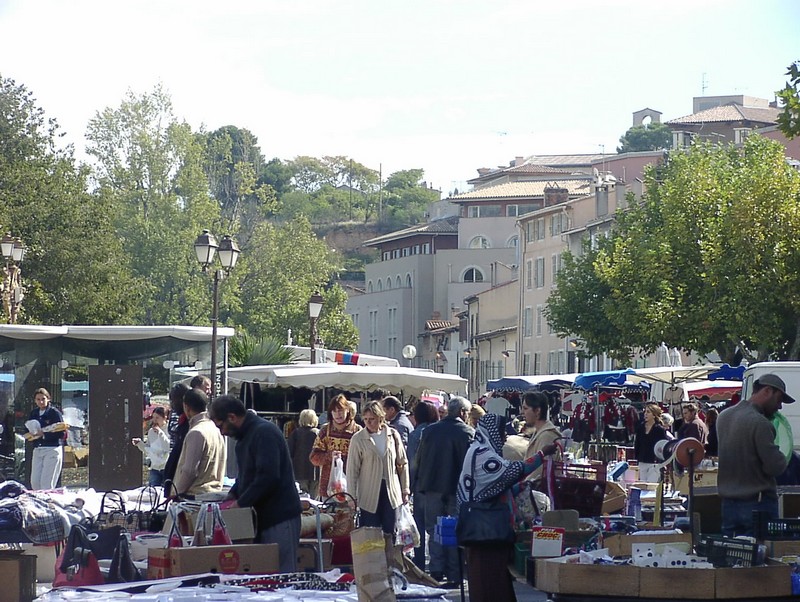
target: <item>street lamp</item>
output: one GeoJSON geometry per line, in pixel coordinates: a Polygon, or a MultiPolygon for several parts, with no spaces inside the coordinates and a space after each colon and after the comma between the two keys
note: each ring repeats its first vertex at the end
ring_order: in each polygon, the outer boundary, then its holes
{"type": "Polygon", "coordinates": [[[310,364],[316,364],[316,356],[317,321],[321,312],[322,307],[324,304],[324,299],[317,290],[309,299],[308,304],[308,311],[310,327],[310,364]]]}
{"type": "Polygon", "coordinates": [[[13,237],[7,233],[0,241],[0,251],[5,259],[5,265],[3,269],[3,278],[1,288],[4,308],[9,324],[15,324],[24,296],[24,288],[22,284],[20,264],[23,260],[27,249],[19,237],[13,237]]]}
{"type": "Polygon", "coordinates": [[[217,244],[216,237],[207,230],[203,230],[194,243],[195,252],[198,260],[202,267],[203,272],[207,272],[217,254],[222,268],[213,269],[213,295],[211,357],[211,398],[216,394],[217,372],[217,331],[219,316],[219,282],[234,268],[241,250],[234,240],[228,235],[224,236],[221,243],[217,244]]]}

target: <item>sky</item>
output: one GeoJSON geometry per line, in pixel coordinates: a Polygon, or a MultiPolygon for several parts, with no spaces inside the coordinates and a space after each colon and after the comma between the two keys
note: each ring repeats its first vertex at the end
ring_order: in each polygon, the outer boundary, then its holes
{"type": "Polygon", "coordinates": [[[118,107],[128,91],[144,95],[161,83],[172,98],[175,115],[198,130],[233,125],[254,132],[265,157],[344,155],[387,175],[397,170],[423,168],[428,183],[446,194],[456,188],[463,190],[478,168],[508,165],[517,155],[615,152],[620,137],[632,124],[632,112],[648,107],[662,112],[664,121],[692,113],[693,96],[739,94],[771,99],[785,83],[787,66],[800,57],[800,2],[793,0],[607,0],[603,1],[483,0],[230,0],[221,3],[204,0],[0,0],[0,75],[27,87],[48,116],[57,120],[82,160],[86,125],[99,110],[118,107]]]}

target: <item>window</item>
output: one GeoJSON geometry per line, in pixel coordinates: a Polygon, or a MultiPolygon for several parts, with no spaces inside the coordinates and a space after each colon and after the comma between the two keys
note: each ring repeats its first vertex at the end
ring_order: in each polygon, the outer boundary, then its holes
{"type": "Polygon", "coordinates": [[[392,286],[391,278],[389,276],[386,280],[386,290],[391,290],[392,286]]]}
{"type": "Polygon", "coordinates": [[[422,246],[422,254],[430,254],[431,250],[430,249],[430,243],[424,243],[422,246]]]}
{"type": "Polygon", "coordinates": [[[480,217],[501,217],[503,214],[502,205],[484,205],[480,207],[480,217]]]}
{"type": "MultiPolygon", "coordinates": [[[[531,353],[527,352],[523,354],[522,370],[522,374],[527,375],[532,374],[531,369],[531,353]]],[[[537,372],[532,372],[535,374],[537,372]]]]}
{"type": "Polygon", "coordinates": [[[472,205],[467,207],[467,213],[468,217],[473,218],[481,217],[480,216],[479,206],[475,205],[472,205]]]}
{"type": "Polygon", "coordinates": [[[506,208],[506,216],[509,217],[517,217],[518,215],[518,205],[514,204],[515,205],[507,205],[506,208]]]}
{"type": "Polygon", "coordinates": [[[370,281],[368,282],[367,291],[369,293],[373,293],[373,285],[372,281],[370,281]]]}
{"type": "Polygon", "coordinates": [[[383,290],[383,282],[382,280],[378,280],[377,283],[378,292],[382,292],[383,290]]]}
{"type": "Polygon", "coordinates": [[[554,287],[556,286],[556,276],[560,271],[562,267],[562,257],[561,253],[557,253],[552,255],[552,279],[551,286],[554,287]]]}
{"type": "Polygon", "coordinates": [[[408,288],[412,288],[412,281],[411,276],[412,275],[408,274],[406,276],[406,287],[408,288]]]}
{"type": "Polygon", "coordinates": [[[377,336],[378,330],[378,310],[369,311],[369,350],[371,354],[376,354],[378,351],[378,340],[377,336]]]}
{"type": "Polygon", "coordinates": [[[526,204],[524,205],[518,205],[518,215],[524,215],[534,211],[541,208],[541,204],[526,204]]]}
{"type": "Polygon", "coordinates": [[[532,322],[532,308],[527,306],[524,310],[523,321],[523,329],[524,337],[529,338],[532,336],[532,331],[533,327],[532,322]]]}
{"type": "Polygon", "coordinates": [[[396,283],[395,288],[401,288],[402,286],[401,276],[400,278],[399,274],[396,278],[396,283]]]}
{"type": "Polygon", "coordinates": [[[401,252],[402,257],[406,257],[410,255],[410,253],[411,249],[408,247],[406,247],[402,249],[402,254],[401,252]]]}
{"type": "Polygon", "coordinates": [[[519,247],[519,238],[516,234],[508,239],[508,241],[506,245],[507,248],[511,248],[518,249],[519,247]]]}
{"type": "Polygon", "coordinates": [[[734,128],[734,144],[743,144],[745,140],[748,136],[751,130],[748,128],[734,128]]]}
{"type": "Polygon", "coordinates": [[[551,236],[557,236],[561,234],[564,230],[564,214],[560,212],[559,213],[552,215],[550,219],[550,232],[551,236]]]}
{"type": "Polygon", "coordinates": [[[547,374],[558,374],[558,360],[556,351],[549,351],[548,354],[548,363],[547,374]]]}
{"type": "Polygon", "coordinates": [[[535,352],[534,357],[533,374],[541,374],[542,368],[542,361],[541,352],[535,352]]]}
{"type": "Polygon", "coordinates": [[[536,288],[543,288],[545,280],[545,268],[544,257],[537,257],[536,259],[534,277],[534,281],[536,288]]]}
{"type": "Polygon", "coordinates": [[[480,235],[472,238],[469,244],[469,249],[487,249],[491,247],[489,240],[485,237],[480,235]]]}
{"type": "Polygon", "coordinates": [[[484,281],[484,276],[480,269],[476,268],[470,268],[465,271],[463,278],[463,282],[471,282],[475,283],[484,281]]]}
{"type": "Polygon", "coordinates": [[[536,305],[536,311],[535,320],[536,318],[535,328],[536,336],[542,336],[543,332],[543,321],[544,323],[543,305],[536,305]]]}
{"type": "Polygon", "coordinates": [[[545,218],[537,218],[535,223],[536,223],[535,229],[536,231],[536,240],[545,240],[545,218]]]}
{"type": "Polygon", "coordinates": [[[525,279],[525,283],[526,289],[532,289],[533,271],[533,260],[527,260],[526,263],[525,279]]]}
{"type": "Polygon", "coordinates": [[[383,260],[386,261],[390,259],[391,259],[391,252],[387,251],[384,251],[382,257],[383,255],[383,260]]]}
{"type": "Polygon", "coordinates": [[[413,254],[416,255],[420,254],[421,246],[418,244],[413,247],[413,254]]]}

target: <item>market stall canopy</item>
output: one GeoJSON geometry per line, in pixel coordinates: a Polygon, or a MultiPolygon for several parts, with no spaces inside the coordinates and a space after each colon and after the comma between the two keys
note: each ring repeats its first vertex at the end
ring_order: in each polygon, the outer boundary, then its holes
{"type": "Polygon", "coordinates": [[[684,388],[689,396],[696,397],[708,396],[713,401],[723,398],[728,400],[734,392],[740,392],[742,387],[742,382],[734,380],[704,380],[691,383],[685,383],[684,388]]]}
{"type": "Polygon", "coordinates": [[[275,387],[303,387],[311,389],[329,388],[331,387],[346,390],[362,390],[383,389],[395,391],[399,390],[420,397],[424,391],[439,390],[462,395],[466,393],[467,380],[456,375],[436,372],[430,370],[415,368],[342,365],[332,364],[315,364],[313,365],[269,365],[237,367],[228,369],[228,379],[238,381],[252,381],[275,387]]]}
{"type": "Polygon", "coordinates": [[[624,386],[629,376],[634,374],[633,370],[629,368],[624,370],[611,371],[589,372],[579,374],[574,380],[574,384],[576,388],[587,390],[593,389],[597,387],[614,386],[624,386]]]}
{"type": "Polygon", "coordinates": [[[539,375],[517,376],[510,376],[499,379],[495,379],[487,381],[487,391],[511,391],[522,392],[534,389],[544,389],[551,390],[570,387],[574,382],[578,374],[562,374],[560,375],[539,375]]]}
{"type": "MultiPolygon", "coordinates": [[[[398,359],[381,356],[340,351],[329,349],[316,349],[318,357],[322,354],[321,363],[332,363],[344,365],[375,366],[383,366],[400,367],[398,359]]],[[[291,351],[294,357],[295,363],[309,362],[310,358],[310,348],[306,347],[290,345],[284,345],[283,347],[291,351]]]]}
{"type": "Polygon", "coordinates": [[[652,383],[677,384],[688,381],[701,380],[705,380],[709,374],[719,370],[721,366],[709,364],[700,366],[672,367],[658,367],[635,369],[629,379],[635,382],[642,380],[652,383]]]}

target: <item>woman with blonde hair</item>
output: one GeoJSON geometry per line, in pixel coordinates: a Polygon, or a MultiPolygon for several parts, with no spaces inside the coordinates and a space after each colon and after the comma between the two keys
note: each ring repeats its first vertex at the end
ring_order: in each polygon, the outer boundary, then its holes
{"type": "Polygon", "coordinates": [[[487,412],[480,405],[472,403],[469,414],[469,424],[472,428],[476,428],[479,420],[487,412]]]}
{"type": "Polygon", "coordinates": [[[319,496],[323,499],[328,497],[328,485],[333,464],[335,458],[341,458],[346,472],[349,448],[353,435],[362,429],[355,421],[355,412],[351,404],[343,394],[339,394],[332,399],[328,407],[328,423],[320,429],[314,442],[309,459],[313,465],[321,468],[319,487],[319,496]]]}
{"type": "Polygon", "coordinates": [[[644,421],[637,430],[634,448],[634,452],[639,468],[639,480],[649,482],[658,482],[660,478],[660,469],[654,448],[657,442],[669,438],[666,430],[662,425],[661,421],[663,410],[656,404],[646,404],[644,412],[644,421]]]}
{"type": "Polygon", "coordinates": [[[310,456],[314,443],[319,432],[318,426],[318,418],[314,410],[306,409],[300,412],[298,420],[298,427],[291,432],[288,438],[288,444],[296,481],[302,490],[308,493],[311,498],[316,498],[319,493],[319,468],[313,465],[310,460],[310,456]]]}

